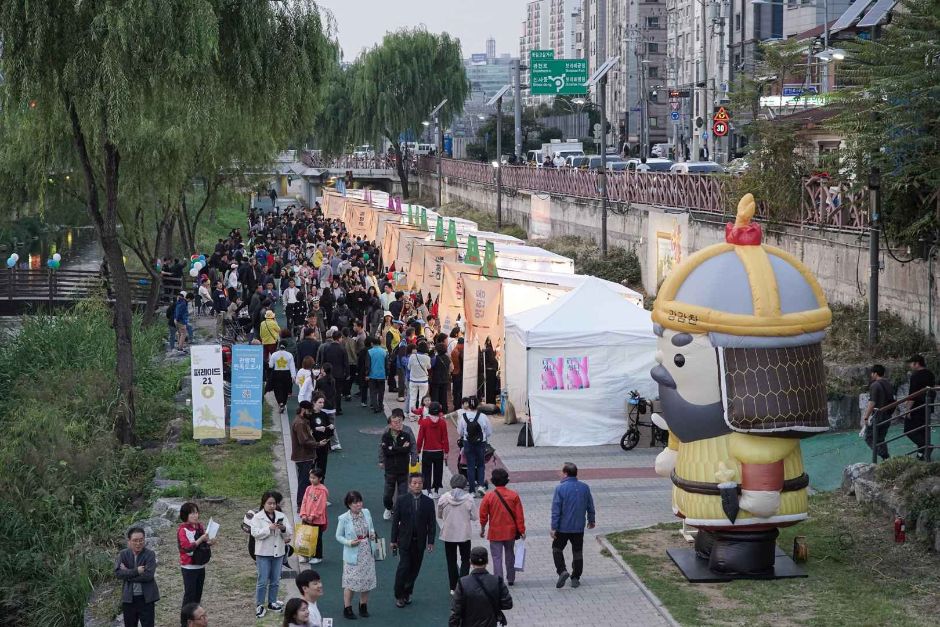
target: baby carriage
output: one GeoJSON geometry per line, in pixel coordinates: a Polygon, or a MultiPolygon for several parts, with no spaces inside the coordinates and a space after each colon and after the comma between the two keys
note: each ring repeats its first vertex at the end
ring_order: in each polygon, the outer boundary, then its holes
{"type": "MultiPolygon", "coordinates": [[[[458,457],[458,472],[466,478],[468,478],[466,457],[462,448],[461,447],[458,457]]],[[[484,467],[492,462],[495,453],[495,449],[489,442],[485,442],[484,467]]],[[[485,467],[484,470],[484,487],[488,490],[490,486],[489,485],[488,479],[485,478],[487,474],[485,467]]]]}

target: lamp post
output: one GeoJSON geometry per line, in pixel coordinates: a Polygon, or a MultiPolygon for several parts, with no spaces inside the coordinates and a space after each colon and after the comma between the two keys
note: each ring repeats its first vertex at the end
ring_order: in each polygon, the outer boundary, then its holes
{"type": "Polygon", "coordinates": [[[607,81],[607,73],[619,62],[619,56],[614,56],[605,61],[594,73],[584,86],[589,87],[595,85],[599,86],[601,138],[601,167],[598,179],[598,185],[602,198],[601,243],[601,251],[603,258],[607,257],[608,244],[607,229],[608,198],[606,165],[607,139],[606,95],[607,81]]]}
{"type": "MultiPolygon", "coordinates": [[[[487,104],[489,107],[495,104],[497,119],[496,129],[497,137],[497,151],[496,160],[492,162],[493,167],[496,168],[496,208],[497,226],[501,228],[501,175],[502,165],[501,161],[502,141],[502,101],[503,97],[510,89],[512,85],[504,85],[487,104]]],[[[515,97],[518,101],[519,95],[518,89],[515,93],[515,97]]]]}
{"type": "MultiPolygon", "coordinates": [[[[443,129],[440,123],[440,112],[443,107],[449,101],[445,98],[440,104],[431,111],[430,116],[435,122],[437,135],[436,139],[437,145],[437,164],[438,186],[438,209],[443,205],[443,191],[442,162],[443,140],[443,129]]],[[[422,122],[427,126],[430,124],[427,122],[422,122]]]]}

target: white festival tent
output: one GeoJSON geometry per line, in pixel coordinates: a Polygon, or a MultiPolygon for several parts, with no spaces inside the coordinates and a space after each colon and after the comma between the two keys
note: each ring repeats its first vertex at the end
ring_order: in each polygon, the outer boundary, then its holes
{"type": "Polygon", "coordinates": [[[535,446],[589,446],[617,442],[626,430],[626,403],[630,390],[637,390],[645,397],[652,398],[657,391],[649,373],[655,364],[656,340],[653,331],[650,312],[630,302],[603,281],[592,277],[573,290],[549,304],[505,317],[505,382],[509,400],[519,413],[528,413],[535,446]]]}
{"type": "Polygon", "coordinates": [[[644,299],[643,295],[625,286],[589,275],[573,274],[568,274],[557,272],[544,272],[505,270],[499,270],[499,278],[503,281],[504,289],[504,303],[507,315],[550,302],[576,288],[588,280],[601,281],[610,289],[620,294],[627,300],[639,306],[643,306],[644,299]],[[507,286],[516,284],[527,287],[531,291],[522,297],[536,302],[520,308],[510,308],[506,303],[508,297],[507,286]],[[535,295],[531,290],[539,290],[547,296],[535,295]]]}

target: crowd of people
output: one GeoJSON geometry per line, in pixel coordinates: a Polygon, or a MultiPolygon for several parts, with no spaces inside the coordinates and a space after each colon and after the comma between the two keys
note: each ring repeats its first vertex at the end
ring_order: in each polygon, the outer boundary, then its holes
{"type": "MultiPolygon", "coordinates": [[[[256,342],[264,347],[266,387],[283,413],[289,397],[297,394],[297,409],[290,426],[291,460],[297,469],[296,511],[284,511],[282,494],[272,491],[263,493],[258,510],[249,512],[242,526],[249,536],[249,552],[256,564],[255,616],[261,618],[269,612],[283,612],[285,625],[321,626],[318,602],[324,587],[314,566],[330,558],[342,560],[343,616],[348,619],[369,618],[369,594],[377,588],[376,561],[386,558],[386,548],[399,559],[392,596],[397,608],[410,606],[425,555],[443,542],[452,606],[450,625],[505,625],[502,612],[513,607],[509,589],[516,581],[515,541],[526,538],[525,513],[519,494],[507,487],[510,473],[500,467],[493,470],[489,492],[484,471],[493,431],[487,417],[462,390],[463,326],[441,329],[436,303],[419,293],[396,291],[375,243],[349,236],[342,221],[326,218],[317,206],[309,210],[291,207],[282,213],[250,213],[247,239],[235,228],[197,270],[192,290],[184,290],[167,310],[169,349],[185,351],[192,340],[191,311],[215,317],[219,340],[256,342]],[[332,515],[327,471],[330,452],[339,450],[343,402],[352,402],[354,387],[361,406],[383,416],[388,424],[379,439],[378,464],[384,475],[382,521],[375,521],[360,492],[348,490],[341,501],[346,513],[332,515]],[[301,569],[296,580],[300,598],[279,601],[281,571],[296,548],[301,569]],[[444,464],[452,446],[447,426],[449,410],[456,422],[461,469],[444,488],[444,464]],[[300,525],[316,540],[299,552],[300,525]],[[402,404],[386,413],[385,391],[393,393],[402,404]],[[331,524],[341,552],[323,544],[331,524]],[[490,548],[471,546],[475,526],[490,548]],[[278,322],[277,310],[284,311],[284,329],[278,322]]],[[[594,525],[594,506],[588,487],[576,479],[577,468],[567,463],[552,506],[553,554],[560,586],[580,584],[584,527],[594,525]],[[562,552],[570,542],[574,561],[569,576],[562,552]]],[[[205,572],[215,540],[209,536],[196,504],[188,502],[181,507],[177,539],[183,588],[181,626],[207,625],[208,616],[201,604],[205,572]]],[[[154,577],[156,557],[145,545],[144,530],[135,527],[128,532],[128,547],[116,558],[115,575],[122,580],[125,626],[152,625],[159,594],[154,577]]],[[[165,272],[182,274],[179,261],[167,259],[161,264],[165,272]]]]}

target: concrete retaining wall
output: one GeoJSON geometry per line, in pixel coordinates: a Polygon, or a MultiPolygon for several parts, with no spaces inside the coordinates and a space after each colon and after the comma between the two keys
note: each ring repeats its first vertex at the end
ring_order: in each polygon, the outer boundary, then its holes
{"type": "MultiPolygon", "coordinates": [[[[644,287],[649,294],[655,294],[659,281],[672,264],[713,243],[724,241],[724,224],[727,220],[714,215],[690,214],[681,210],[674,213],[661,208],[642,205],[629,206],[612,204],[608,219],[609,245],[634,249],[639,257],[643,273],[644,287]]],[[[869,256],[867,235],[821,231],[816,229],[764,225],[765,242],[780,247],[801,259],[816,275],[828,299],[835,303],[850,303],[868,299],[869,256]]],[[[531,238],[576,235],[600,241],[601,227],[601,202],[543,194],[504,191],[502,209],[504,218],[525,228],[531,238]]],[[[899,263],[883,252],[880,279],[880,308],[892,311],[926,332],[931,329],[928,319],[928,271],[926,262],[899,263]]],[[[444,178],[444,202],[459,201],[478,209],[496,214],[495,187],[444,178]]],[[[422,195],[437,196],[437,178],[420,174],[418,181],[422,195]]],[[[940,313],[933,293],[933,329],[940,329],[940,313]]]]}

